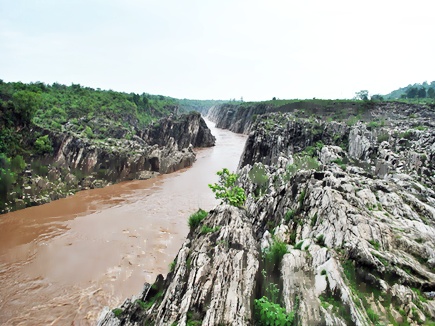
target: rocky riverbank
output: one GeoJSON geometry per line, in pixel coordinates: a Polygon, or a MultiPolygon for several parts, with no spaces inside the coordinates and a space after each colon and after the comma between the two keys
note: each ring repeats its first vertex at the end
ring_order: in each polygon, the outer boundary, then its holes
{"type": "Polygon", "coordinates": [[[75,129],[73,125],[65,127],[66,131],[60,132],[38,129],[37,132],[47,136],[52,146],[52,153],[37,158],[37,162],[30,164],[18,178],[22,183],[21,189],[9,195],[4,212],[45,203],[60,198],[67,196],[79,190],[96,188],[125,180],[140,179],[147,179],[162,173],[169,173],[192,165],[195,159],[194,147],[208,147],[214,145],[215,140],[199,113],[190,113],[176,118],[174,117],[163,118],[146,129],[137,131],[134,136],[127,139],[122,131],[114,128],[108,137],[104,139],[97,139],[89,137],[75,129]]]}
{"type": "Polygon", "coordinates": [[[147,284],[139,296],[127,300],[121,307],[103,312],[99,325],[261,325],[264,318],[286,325],[432,325],[435,318],[435,114],[433,108],[381,102],[356,116],[337,121],[314,115],[300,117],[298,111],[270,113],[241,121],[237,130],[244,132],[251,130],[239,167],[239,185],[245,189],[247,199],[243,209],[222,204],[210,211],[200,225],[192,229],[174,261],[165,280],[160,274],[153,286],[147,284]]]}

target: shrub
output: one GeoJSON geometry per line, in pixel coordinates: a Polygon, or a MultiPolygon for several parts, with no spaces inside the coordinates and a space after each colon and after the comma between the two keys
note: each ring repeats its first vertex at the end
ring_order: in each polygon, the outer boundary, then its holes
{"type": "Polygon", "coordinates": [[[18,155],[11,160],[11,165],[12,171],[16,172],[20,172],[23,171],[26,166],[26,164],[22,156],[20,155],[18,155]]]}
{"type": "Polygon", "coordinates": [[[284,255],[288,252],[286,243],[283,242],[275,238],[271,246],[265,250],[264,255],[266,262],[271,264],[274,268],[277,268],[281,261],[284,255]]]}
{"type": "Polygon", "coordinates": [[[292,312],[287,314],[284,308],[279,305],[269,301],[266,297],[263,297],[254,301],[254,307],[255,317],[256,321],[259,326],[272,325],[292,325],[294,317],[294,312],[292,312]]]}
{"type": "Polygon", "coordinates": [[[189,217],[188,224],[190,228],[190,230],[194,230],[208,214],[207,212],[201,209],[198,209],[198,211],[194,213],[189,217]]]}
{"type": "Polygon", "coordinates": [[[37,153],[42,155],[48,153],[52,153],[53,151],[52,143],[51,141],[48,137],[48,135],[47,135],[37,138],[34,144],[35,149],[37,153]]]}
{"type": "Polygon", "coordinates": [[[92,138],[94,137],[94,134],[92,130],[89,126],[86,126],[85,130],[84,128],[84,134],[87,136],[85,137],[92,138]]]}
{"type": "Polygon", "coordinates": [[[287,224],[291,219],[293,219],[295,215],[295,211],[294,210],[290,210],[288,211],[287,211],[285,215],[285,220],[287,224]]]}
{"type": "Polygon", "coordinates": [[[265,170],[264,166],[263,166],[259,164],[255,164],[249,172],[248,175],[251,181],[257,185],[256,194],[258,196],[260,196],[266,191],[268,183],[269,180],[265,170]]]}
{"type": "Polygon", "coordinates": [[[297,243],[294,247],[294,249],[296,249],[301,250],[302,246],[304,242],[305,241],[301,241],[297,243]]]}
{"type": "Polygon", "coordinates": [[[170,272],[173,272],[175,269],[176,265],[176,261],[175,260],[171,262],[169,266],[170,272]]]}
{"type": "Polygon", "coordinates": [[[112,310],[112,311],[117,318],[122,314],[123,310],[120,308],[116,308],[112,310]]]}
{"type": "Polygon", "coordinates": [[[323,234],[319,234],[321,235],[317,236],[316,241],[318,245],[323,247],[324,245],[325,247],[325,238],[323,234]]]}
{"type": "Polygon", "coordinates": [[[235,186],[238,176],[237,174],[231,173],[225,167],[222,171],[218,171],[217,174],[219,177],[218,183],[208,185],[212,190],[215,194],[216,199],[222,199],[226,203],[236,207],[240,207],[245,203],[246,197],[244,190],[241,187],[235,186]]]}
{"type": "Polygon", "coordinates": [[[366,310],[368,311],[366,311],[369,318],[373,323],[377,323],[379,320],[379,316],[370,308],[368,309],[366,310]]]}

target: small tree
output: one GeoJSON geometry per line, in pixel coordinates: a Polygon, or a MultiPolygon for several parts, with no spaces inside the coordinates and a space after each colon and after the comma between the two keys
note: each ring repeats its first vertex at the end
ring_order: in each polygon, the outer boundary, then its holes
{"type": "Polygon", "coordinates": [[[235,184],[238,178],[238,174],[230,173],[228,169],[224,168],[222,171],[218,171],[217,174],[219,177],[218,183],[208,185],[212,190],[215,194],[216,199],[222,199],[224,202],[233,206],[240,207],[245,203],[246,197],[244,190],[240,187],[236,186],[235,184]]]}
{"type": "Polygon", "coordinates": [[[368,99],[368,91],[366,90],[362,90],[360,91],[355,93],[355,99],[358,99],[363,101],[367,101],[368,99]]]}

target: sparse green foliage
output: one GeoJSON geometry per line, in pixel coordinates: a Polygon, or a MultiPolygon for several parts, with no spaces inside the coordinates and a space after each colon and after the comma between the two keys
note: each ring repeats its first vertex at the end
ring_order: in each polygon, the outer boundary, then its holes
{"type": "Polygon", "coordinates": [[[310,225],[312,226],[310,227],[314,227],[317,221],[318,217],[317,212],[316,212],[311,219],[310,225]]]}
{"type": "Polygon", "coordinates": [[[208,214],[207,212],[201,209],[198,209],[198,211],[194,213],[189,217],[188,224],[190,228],[190,230],[194,230],[208,214]]]}
{"type": "Polygon", "coordinates": [[[224,168],[222,171],[218,171],[217,174],[219,177],[218,183],[208,185],[212,190],[215,194],[216,199],[222,199],[226,203],[236,207],[241,207],[245,203],[246,197],[244,190],[242,188],[235,185],[238,175],[233,173],[230,173],[228,169],[224,168]]]}
{"type": "Polygon", "coordinates": [[[294,247],[294,249],[302,250],[302,246],[304,242],[305,241],[301,241],[297,243],[294,247]]]}
{"type": "Polygon", "coordinates": [[[295,211],[293,210],[288,210],[285,215],[285,219],[286,223],[287,223],[294,218],[295,214],[295,211]]]}
{"type": "Polygon", "coordinates": [[[286,243],[283,242],[275,238],[274,238],[273,242],[270,247],[265,250],[264,255],[264,256],[266,263],[270,264],[274,268],[278,268],[279,265],[284,255],[288,252],[286,243]]]}
{"type": "Polygon", "coordinates": [[[374,240],[369,240],[369,243],[377,250],[381,249],[380,248],[380,243],[378,241],[374,240]]]}
{"type": "Polygon", "coordinates": [[[123,309],[119,308],[116,308],[111,311],[114,313],[115,317],[119,318],[122,313],[123,313],[123,309]]]}
{"type": "Polygon", "coordinates": [[[175,269],[176,265],[176,261],[175,260],[171,262],[169,266],[170,272],[173,272],[175,269]]]}
{"type": "Polygon", "coordinates": [[[268,182],[269,180],[265,170],[264,166],[260,164],[255,164],[249,172],[248,175],[251,181],[256,184],[255,194],[258,196],[262,196],[266,190],[267,188],[268,182]]]}
{"type": "Polygon", "coordinates": [[[202,234],[212,233],[217,231],[221,229],[221,226],[216,226],[212,228],[206,225],[203,225],[200,232],[202,234]]]}
{"type": "Polygon", "coordinates": [[[323,234],[321,234],[317,236],[316,241],[319,246],[324,247],[325,245],[325,238],[323,234]]]}
{"type": "Polygon", "coordinates": [[[367,314],[369,318],[373,323],[377,323],[379,320],[379,316],[370,308],[366,310],[367,314]]]}
{"type": "Polygon", "coordinates": [[[318,162],[317,158],[308,156],[309,155],[304,155],[306,156],[295,156],[294,159],[294,163],[287,166],[286,171],[287,169],[287,179],[288,179],[294,175],[294,174],[300,170],[312,170],[310,169],[318,170],[319,166],[319,162],[318,162]]]}
{"type": "Polygon", "coordinates": [[[268,298],[263,296],[263,297],[254,301],[254,306],[255,318],[257,325],[262,326],[267,326],[271,325],[282,326],[292,325],[294,317],[294,312],[286,313],[285,309],[278,304],[271,302],[268,298]]]}

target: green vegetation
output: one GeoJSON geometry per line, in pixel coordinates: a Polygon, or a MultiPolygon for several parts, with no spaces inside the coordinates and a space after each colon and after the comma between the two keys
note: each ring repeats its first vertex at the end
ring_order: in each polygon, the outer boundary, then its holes
{"type": "Polygon", "coordinates": [[[293,210],[288,210],[286,213],[284,218],[285,218],[286,223],[287,223],[294,218],[295,214],[295,211],[293,210]]]}
{"type": "Polygon", "coordinates": [[[170,273],[171,271],[172,273],[175,269],[176,265],[176,261],[175,260],[171,262],[169,266],[170,273]]]}
{"type": "Polygon", "coordinates": [[[116,308],[111,311],[114,313],[115,317],[119,318],[122,313],[123,313],[123,309],[119,308],[116,308]]]}
{"type": "Polygon", "coordinates": [[[202,234],[212,233],[220,230],[221,228],[221,226],[216,226],[212,228],[206,225],[203,225],[200,232],[202,234]]]}
{"type": "Polygon", "coordinates": [[[402,99],[402,100],[406,99],[410,101],[423,102],[432,102],[435,98],[435,81],[432,81],[430,84],[426,82],[419,84],[418,83],[411,85],[411,84],[407,86],[393,91],[385,96],[386,99],[402,99]]]}
{"type": "Polygon", "coordinates": [[[202,221],[207,215],[208,213],[205,211],[201,209],[198,209],[198,211],[194,213],[189,217],[188,224],[190,228],[191,231],[197,228],[202,221]]]}
{"type": "Polygon", "coordinates": [[[302,246],[304,242],[305,241],[301,241],[297,243],[294,247],[294,249],[301,250],[302,250],[302,246]]]}
{"type": "Polygon", "coordinates": [[[263,326],[267,326],[271,325],[282,326],[292,325],[294,317],[294,312],[286,313],[285,309],[278,304],[271,302],[267,297],[263,296],[263,297],[259,299],[255,299],[254,304],[254,311],[255,319],[257,323],[256,325],[263,326]]]}
{"type": "Polygon", "coordinates": [[[312,170],[310,169],[318,170],[319,166],[319,162],[318,162],[317,158],[306,155],[302,155],[304,156],[296,156],[295,155],[293,164],[288,165],[286,169],[286,179],[288,180],[297,172],[301,170],[312,170]]]}
{"type": "Polygon", "coordinates": [[[34,144],[35,150],[37,153],[42,155],[45,154],[51,154],[53,151],[52,143],[51,141],[48,137],[48,135],[47,135],[37,138],[34,144]]]}
{"type": "Polygon", "coordinates": [[[190,311],[188,312],[187,313],[187,317],[186,326],[198,326],[202,325],[202,319],[200,315],[194,312],[190,311]]]}
{"type": "Polygon", "coordinates": [[[288,252],[286,243],[274,238],[273,242],[270,247],[267,248],[264,253],[264,258],[267,264],[275,269],[277,269],[279,266],[284,255],[288,252]]]}
{"type": "Polygon", "coordinates": [[[317,211],[311,219],[310,224],[311,227],[314,227],[317,222],[318,217],[317,213],[317,211]]]}
{"type": "Polygon", "coordinates": [[[238,178],[238,174],[230,173],[228,169],[224,168],[222,171],[218,171],[217,174],[219,177],[218,183],[208,185],[212,190],[215,194],[216,199],[222,199],[226,203],[236,207],[240,207],[244,205],[246,198],[245,192],[242,188],[235,185],[238,178]]]}
{"type": "Polygon", "coordinates": [[[251,181],[255,184],[256,184],[256,187],[254,192],[255,196],[261,196],[266,192],[269,180],[265,169],[263,165],[261,164],[255,164],[249,172],[248,175],[251,181]]]}
{"type": "Polygon", "coordinates": [[[377,250],[379,251],[380,247],[380,243],[378,241],[372,240],[367,241],[377,250]]]}
{"type": "Polygon", "coordinates": [[[325,245],[325,238],[323,234],[321,234],[317,236],[316,241],[319,246],[324,247],[325,245]]]}

